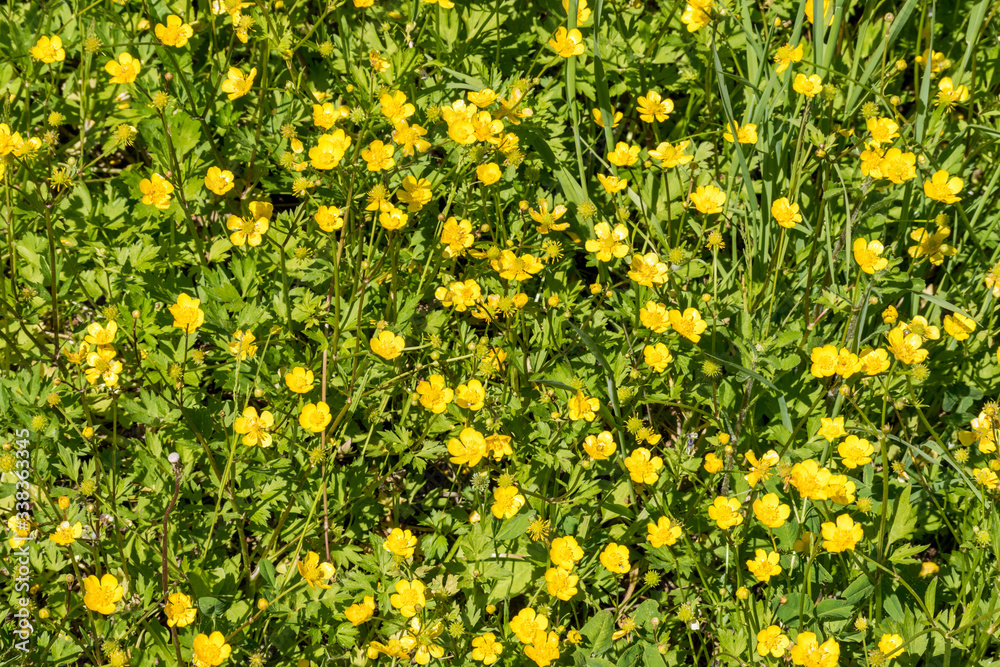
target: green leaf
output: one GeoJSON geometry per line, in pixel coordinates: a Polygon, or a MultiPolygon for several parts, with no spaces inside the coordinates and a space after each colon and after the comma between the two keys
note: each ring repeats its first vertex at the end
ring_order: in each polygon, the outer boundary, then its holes
{"type": "Polygon", "coordinates": [[[916,526],[917,518],[913,511],[910,501],[910,493],[911,487],[907,486],[897,498],[894,504],[893,517],[886,544],[887,547],[896,541],[910,534],[916,526]]]}
{"type": "Polygon", "coordinates": [[[532,520],[531,515],[525,513],[521,513],[514,517],[505,521],[496,536],[497,541],[504,542],[516,539],[525,533],[532,520]]]}
{"type": "Polygon", "coordinates": [[[599,655],[609,649],[612,645],[612,638],[614,631],[614,619],[613,615],[610,611],[604,610],[593,616],[581,630],[582,634],[591,640],[591,655],[599,655]]]}
{"type": "Polygon", "coordinates": [[[920,562],[912,556],[925,550],[927,547],[923,545],[917,545],[907,544],[898,548],[889,559],[890,562],[898,564],[914,564],[920,562]]]}
{"type": "Polygon", "coordinates": [[[201,612],[206,616],[212,617],[221,616],[226,611],[226,606],[220,599],[213,597],[203,597],[198,600],[198,605],[201,612]]]}
{"type": "Polygon", "coordinates": [[[265,559],[260,562],[259,569],[264,582],[270,587],[274,589],[276,580],[276,572],[273,564],[269,559],[265,559]]]}

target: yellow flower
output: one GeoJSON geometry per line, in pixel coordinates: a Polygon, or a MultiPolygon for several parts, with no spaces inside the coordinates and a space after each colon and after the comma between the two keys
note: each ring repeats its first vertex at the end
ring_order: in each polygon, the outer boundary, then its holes
{"type": "Polygon", "coordinates": [[[569,399],[568,410],[570,419],[574,421],[581,420],[585,420],[592,423],[596,417],[596,413],[600,407],[600,403],[598,399],[593,397],[587,397],[582,391],[578,391],[576,395],[569,399]]]}
{"type": "Polygon", "coordinates": [[[689,0],[681,17],[681,20],[685,25],[688,32],[695,32],[708,25],[710,21],[711,17],[709,13],[713,5],[712,0],[689,0]]]}
{"type": "Polygon", "coordinates": [[[869,274],[873,274],[886,268],[888,264],[888,259],[880,256],[885,247],[877,240],[868,241],[860,237],[854,240],[853,251],[855,260],[864,272],[869,274]]]}
{"type": "Polygon", "coordinates": [[[435,297],[446,307],[454,307],[456,311],[463,312],[481,300],[481,288],[475,280],[470,279],[463,282],[453,281],[448,287],[440,286],[435,291],[435,297]]]}
{"type": "Polygon", "coordinates": [[[653,548],[657,548],[674,545],[682,533],[681,527],[666,517],[660,517],[656,523],[649,523],[647,526],[647,539],[653,548]]]}
{"type": "Polygon", "coordinates": [[[143,179],[140,181],[139,188],[142,195],[142,204],[151,205],[158,209],[163,210],[169,208],[171,201],[170,195],[174,190],[173,185],[165,179],[159,173],[154,173],[150,179],[143,179]]]}
{"type": "Polygon", "coordinates": [[[684,154],[684,150],[691,141],[685,140],[673,145],[668,142],[660,142],[655,149],[649,151],[650,157],[660,160],[663,168],[671,168],[691,162],[694,156],[684,154]]]}
{"type": "Polygon", "coordinates": [[[472,378],[467,384],[459,384],[455,391],[456,397],[455,401],[458,406],[473,411],[478,411],[484,407],[485,392],[480,381],[472,378]]]}
{"type": "Polygon", "coordinates": [[[870,177],[875,181],[886,177],[882,172],[882,166],[884,154],[874,143],[866,144],[866,150],[862,151],[859,156],[861,162],[860,169],[863,176],[870,177]]]}
{"type": "Polygon", "coordinates": [[[973,319],[959,313],[955,313],[952,315],[946,315],[943,322],[945,330],[952,337],[959,341],[963,341],[969,338],[970,334],[976,329],[976,324],[973,319]]]}
{"type": "Polygon", "coordinates": [[[840,651],[839,644],[831,638],[819,645],[815,634],[811,632],[800,632],[796,639],[796,645],[791,648],[790,653],[793,664],[808,667],[836,667],[839,661],[840,651]]]}
{"type": "Polygon", "coordinates": [[[773,450],[768,450],[758,459],[752,451],[749,451],[744,454],[746,461],[750,464],[751,468],[750,472],[744,478],[753,489],[757,483],[768,480],[771,474],[771,469],[775,467],[779,462],[779,455],[773,450]]]}
{"type": "Polygon", "coordinates": [[[819,94],[823,89],[823,85],[821,77],[815,74],[808,76],[798,72],[793,82],[793,89],[797,92],[811,98],[819,94]]]}
{"type": "Polygon", "coordinates": [[[550,595],[564,601],[568,601],[578,592],[577,585],[579,577],[562,568],[556,567],[547,569],[544,576],[547,586],[547,590],[550,595]]]}
{"type": "Polygon", "coordinates": [[[863,529],[860,524],[856,524],[848,514],[842,514],[836,518],[836,523],[828,522],[822,524],[822,535],[824,539],[823,546],[828,552],[837,553],[849,550],[854,550],[855,546],[863,537],[863,529]]]}
{"type": "Polygon", "coordinates": [[[638,97],[638,109],[640,119],[646,123],[661,122],[665,121],[674,110],[674,103],[669,99],[664,99],[657,91],[648,91],[647,95],[638,97]]]}
{"type": "MultiPolygon", "coordinates": [[[[605,126],[601,110],[596,108],[592,110],[592,116],[599,127],[604,128],[605,126]]],[[[623,112],[613,110],[612,115],[614,119],[613,127],[618,127],[623,117],[623,112]]]]}
{"type": "Polygon", "coordinates": [[[884,654],[887,659],[892,659],[899,658],[906,652],[901,647],[903,643],[902,637],[897,634],[883,634],[878,643],[879,650],[884,654]]]}
{"type": "Polygon", "coordinates": [[[253,446],[270,447],[273,438],[268,431],[274,426],[273,414],[269,411],[263,410],[259,416],[255,408],[248,406],[239,417],[235,418],[234,429],[237,434],[244,435],[242,442],[245,446],[253,446]]]}
{"type": "Polygon", "coordinates": [[[656,253],[650,252],[645,254],[634,254],[628,274],[629,278],[641,285],[652,288],[664,285],[667,281],[669,274],[669,270],[666,264],[660,260],[656,253]]]}
{"type": "Polygon", "coordinates": [[[454,394],[453,390],[446,386],[444,377],[438,374],[431,374],[428,380],[421,381],[416,387],[416,391],[419,396],[421,405],[435,414],[442,414],[446,409],[448,404],[453,400],[454,394]]]}
{"type": "Polygon", "coordinates": [[[950,228],[946,226],[939,226],[933,235],[923,228],[914,229],[910,234],[910,238],[919,244],[908,248],[908,254],[915,259],[927,256],[932,265],[941,265],[945,257],[955,255],[958,250],[944,242],[950,234],[950,228]]]}
{"type": "Polygon", "coordinates": [[[772,202],[771,213],[780,226],[784,228],[792,228],[802,220],[798,203],[791,203],[787,197],[783,197],[772,202]]]}
{"type": "Polygon", "coordinates": [[[883,323],[891,325],[896,323],[898,316],[898,311],[894,306],[890,305],[882,312],[883,323]]]}
{"type": "Polygon", "coordinates": [[[977,481],[980,484],[990,490],[997,490],[1000,485],[1000,479],[995,472],[987,468],[973,468],[973,476],[977,481]]]}
{"type": "Polygon", "coordinates": [[[698,211],[704,214],[716,214],[721,213],[726,202],[726,196],[724,192],[714,185],[698,186],[695,192],[691,193],[690,198],[695,205],[698,211]]]}
{"type": "Polygon", "coordinates": [[[779,626],[775,625],[771,625],[757,633],[756,637],[757,641],[757,651],[760,656],[765,657],[769,655],[775,658],[781,658],[784,654],[790,642],[787,636],[783,634],[779,626]]]}
{"type": "Polygon", "coordinates": [[[773,59],[777,66],[775,70],[777,74],[787,70],[790,65],[801,61],[804,53],[804,44],[800,43],[794,47],[789,43],[786,43],[777,49],[773,59]]]}
{"type": "Polygon", "coordinates": [[[512,437],[500,434],[493,434],[485,438],[485,455],[493,457],[495,461],[500,461],[505,456],[510,456],[514,453],[510,445],[512,437]]]}
{"type": "Polygon", "coordinates": [[[723,530],[742,524],[744,519],[743,515],[738,511],[742,506],[740,502],[735,498],[727,498],[724,496],[717,496],[708,510],[708,516],[715,521],[718,527],[723,530]]]}
{"type": "MultiPolygon", "coordinates": [[[[587,0],[578,0],[577,15],[577,25],[581,25],[587,22],[591,15],[591,11],[588,7],[587,0]]],[[[569,0],[562,0],[562,6],[565,12],[569,12],[569,0]]]]}
{"type": "Polygon", "coordinates": [[[325,129],[330,129],[340,120],[346,119],[350,113],[349,108],[343,105],[337,106],[329,102],[322,104],[313,104],[313,121],[315,126],[325,129]]]}
{"type": "Polygon", "coordinates": [[[321,401],[315,404],[311,403],[304,405],[300,414],[299,419],[300,426],[304,429],[316,433],[322,432],[332,420],[332,416],[329,411],[329,407],[327,403],[321,401]]]}
{"type": "Polygon", "coordinates": [[[606,176],[602,174],[598,174],[598,179],[608,194],[614,194],[628,188],[628,179],[621,179],[616,176],[606,176]]]}
{"type": "Polygon", "coordinates": [[[84,338],[85,342],[95,346],[109,345],[113,343],[115,339],[118,327],[117,323],[114,320],[108,321],[106,328],[98,322],[91,323],[86,329],[87,333],[84,338]]]}
{"type": "Polygon", "coordinates": [[[811,458],[793,465],[788,482],[798,491],[801,497],[817,500],[824,500],[828,498],[827,485],[832,473],[826,468],[820,468],[818,463],[811,458]]]}
{"type": "Polygon", "coordinates": [[[816,434],[824,438],[830,443],[846,434],[844,427],[844,416],[840,416],[833,418],[821,418],[821,427],[816,434]]]}
{"type": "Polygon", "coordinates": [[[663,333],[669,330],[671,326],[669,314],[665,304],[648,301],[644,307],[640,309],[640,320],[641,324],[656,333],[663,333]]]}
{"type": "Polygon", "coordinates": [[[327,562],[320,562],[319,555],[315,552],[309,551],[304,559],[300,560],[296,563],[299,574],[305,579],[308,586],[312,589],[319,588],[328,589],[332,586],[326,582],[334,575],[334,566],[327,562]]]}
{"type": "Polygon", "coordinates": [[[630,248],[627,244],[628,236],[628,231],[624,224],[617,224],[613,230],[608,222],[601,222],[594,226],[596,239],[586,240],[585,247],[588,252],[595,253],[597,261],[610,262],[613,258],[621,258],[628,254],[630,248]]]}
{"type": "Polygon", "coordinates": [[[544,269],[544,265],[541,261],[530,254],[518,255],[511,250],[503,250],[497,259],[491,261],[491,267],[498,272],[501,278],[520,282],[527,280],[544,269]]]}
{"type": "Polygon", "coordinates": [[[496,92],[488,88],[483,88],[478,91],[467,93],[467,97],[472,104],[481,109],[485,109],[490,106],[496,101],[497,97],[496,92]]]}
{"type": "Polygon", "coordinates": [[[168,627],[185,627],[195,621],[197,614],[197,610],[193,607],[191,598],[187,595],[183,593],[178,592],[170,594],[164,608],[165,613],[167,617],[167,623],[168,627]]]}
{"type": "Polygon", "coordinates": [[[389,120],[393,125],[413,115],[416,110],[415,106],[411,103],[407,102],[407,95],[401,91],[397,90],[383,94],[380,98],[381,110],[382,115],[389,120]]]}
{"type": "Polygon", "coordinates": [[[944,170],[939,170],[933,174],[931,180],[926,180],[924,184],[924,191],[926,196],[931,199],[947,204],[953,204],[961,201],[961,198],[956,196],[962,190],[964,183],[963,179],[956,177],[949,177],[949,173],[944,170]]]}
{"type": "Polygon", "coordinates": [[[767,583],[772,576],[776,576],[782,572],[782,568],[779,563],[780,555],[776,552],[767,553],[764,549],[756,549],[755,558],[746,562],[747,567],[751,573],[760,581],[767,583]]]}
{"type": "Polygon", "coordinates": [[[553,37],[548,43],[549,47],[556,51],[560,57],[567,58],[583,54],[585,50],[582,33],[577,28],[567,31],[566,27],[560,26],[556,31],[553,37]]]}
{"type": "Polygon", "coordinates": [[[411,212],[420,211],[431,199],[432,194],[430,181],[423,178],[418,179],[411,175],[407,175],[402,182],[402,189],[396,192],[396,196],[401,203],[407,204],[407,210],[411,212]]]}
{"type": "Polygon", "coordinates": [[[234,188],[234,173],[228,170],[223,170],[216,166],[209,168],[204,180],[206,187],[215,194],[222,196],[234,188]]]}
{"type": "Polygon", "coordinates": [[[251,68],[248,74],[244,75],[240,69],[235,67],[230,67],[227,74],[227,78],[222,82],[221,87],[222,92],[227,93],[230,101],[234,100],[247,94],[251,89],[257,72],[257,68],[251,68]]]}
{"type": "Polygon", "coordinates": [[[611,432],[607,431],[602,431],[597,436],[589,435],[585,438],[583,445],[584,451],[594,460],[607,460],[616,450],[617,446],[611,432]]]}
{"type": "Polygon", "coordinates": [[[381,332],[370,340],[370,345],[373,352],[379,356],[387,360],[391,360],[397,358],[402,352],[405,347],[405,339],[387,330],[381,332]]]}
{"type": "Polygon", "coordinates": [[[323,206],[322,204],[314,215],[315,220],[321,229],[326,232],[331,232],[336,231],[342,228],[344,224],[341,209],[335,206],[323,206]]]}
{"type": "Polygon", "coordinates": [[[644,356],[644,361],[648,366],[652,367],[655,372],[662,373],[673,360],[673,357],[666,345],[662,343],[658,343],[654,345],[646,345],[643,350],[644,356]]]}
{"type": "Polygon", "coordinates": [[[848,435],[846,439],[838,445],[838,453],[842,460],[843,465],[848,468],[853,469],[871,462],[871,457],[874,452],[874,447],[868,440],[859,438],[854,435],[848,435]]]}
{"type": "Polygon", "coordinates": [[[65,546],[71,544],[82,536],[82,522],[77,522],[71,525],[68,521],[63,521],[59,525],[54,533],[50,535],[50,540],[60,545],[65,546]]]}
{"type": "Polygon", "coordinates": [[[916,161],[916,156],[913,152],[904,153],[898,148],[890,148],[885,154],[879,166],[879,170],[884,178],[886,178],[896,184],[901,184],[916,177],[915,165],[916,161]]]}
{"type": "Polygon", "coordinates": [[[628,167],[637,163],[640,150],[640,146],[636,145],[632,146],[623,142],[618,142],[614,150],[607,154],[607,160],[612,164],[619,167],[628,167]]]}
{"type": "Polygon", "coordinates": [[[361,157],[367,162],[367,171],[376,172],[390,169],[396,165],[393,156],[395,148],[391,145],[387,145],[379,140],[373,140],[369,146],[361,151],[361,157]]]}
{"type": "Polygon", "coordinates": [[[561,204],[557,205],[550,211],[547,199],[540,197],[538,200],[538,209],[537,213],[534,209],[528,209],[528,213],[533,220],[539,224],[536,229],[539,233],[544,235],[549,233],[549,231],[562,231],[568,228],[569,223],[557,223],[558,220],[563,217],[567,210],[565,206],[561,204]]]}
{"type": "Polygon", "coordinates": [[[707,328],[707,322],[701,318],[699,311],[694,308],[687,308],[682,313],[678,310],[670,310],[668,314],[672,328],[679,334],[694,343],[698,343],[702,334],[707,328]]]}
{"type": "Polygon", "coordinates": [[[471,427],[462,428],[458,439],[452,437],[447,444],[450,462],[459,465],[468,465],[470,468],[476,466],[487,453],[487,444],[483,434],[471,427]]]}
{"type": "Polygon", "coordinates": [[[379,222],[382,227],[390,231],[396,231],[401,229],[407,224],[409,216],[398,208],[392,207],[388,211],[384,211],[379,214],[379,222]]]}
{"type": "Polygon", "coordinates": [[[110,60],[105,65],[105,71],[112,76],[110,83],[119,84],[128,84],[134,82],[141,69],[141,62],[126,52],[121,54],[117,60],[110,60]]]}
{"type": "Polygon", "coordinates": [[[866,348],[861,351],[858,357],[861,364],[861,368],[867,375],[872,376],[880,374],[889,368],[890,364],[888,356],[888,351],[884,349],[876,349],[866,348]]]}
{"type": "Polygon", "coordinates": [[[898,326],[887,333],[889,350],[897,360],[909,365],[922,363],[928,355],[928,351],[921,348],[923,341],[920,335],[913,333],[907,334],[902,326],[898,326]]]}
{"type": "Polygon", "coordinates": [[[425,586],[422,582],[416,579],[409,581],[404,579],[396,582],[394,586],[396,593],[390,596],[390,601],[393,607],[399,610],[404,617],[411,618],[416,615],[417,609],[426,605],[426,599],[424,594],[425,586]]]}
{"type": "Polygon", "coordinates": [[[475,660],[481,662],[485,665],[491,665],[497,662],[503,650],[503,645],[496,641],[496,636],[492,633],[487,633],[481,636],[475,637],[472,641],[472,646],[471,657],[475,660]]]}
{"type": "Polygon", "coordinates": [[[338,129],[332,134],[324,134],[319,137],[317,145],[309,150],[309,156],[312,166],[319,170],[329,170],[337,167],[344,156],[347,149],[351,143],[351,137],[345,134],[344,129],[338,129]]]}
{"type": "Polygon", "coordinates": [[[549,558],[556,566],[565,570],[572,570],[576,563],[580,561],[585,554],[573,536],[565,536],[554,538],[549,550],[549,558]]]}
{"type": "Polygon", "coordinates": [[[663,467],[663,462],[661,458],[657,456],[653,456],[648,449],[640,447],[633,451],[625,460],[625,465],[634,483],[653,484],[659,479],[658,471],[663,467]]]}
{"type": "Polygon", "coordinates": [[[65,60],[65,51],[62,45],[61,37],[57,36],[48,37],[43,35],[39,37],[36,43],[29,51],[31,57],[44,63],[60,62],[65,60]]]}
{"type": "MultiPolygon", "coordinates": [[[[737,121],[732,121],[736,128],[736,137],[739,143],[744,144],[754,144],[758,141],[757,129],[757,125],[752,123],[741,126],[737,121]]],[[[735,139],[730,127],[727,126],[723,136],[726,141],[732,143],[735,139]]]]}
{"type": "Polygon", "coordinates": [[[882,117],[873,117],[866,120],[866,126],[871,136],[871,144],[878,146],[891,143],[895,139],[899,137],[899,126],[893,119],[882,117]]]}
{"type": "Polygon", "coordinates": [[[720,471],[724,466],[723,461],[717,457],[717,455],[713,452],[708,452],[705,457],[703,467],[710,474],[714,474],[720,471]]]}
{"type": "Polygon", "coordinates": [[[773,529],[779,528],[784,525],[790,514],[791,510],[790,506],[785,504],[780,503],[779,497],[774,493],[769,493],[755,500],[752,507],[755,516],[758,521],[767,527],[773,529]]]}
{"type": "Polygon", "coordinates": [[[544,631],[548,627],[549,623],[546,617],[536,614],[534,609],[528,607],[523,609],[509,621],[510,628],[514,633],[518,640],[526,644],[531,644],[534,640],[536,633],[544,631]]]}
{"type": "Polygon", "coordinates": [[[472,229],[472,225],[470,221],[465,219],[459,220],[454,217],[449,217],[443,227],[440,240],[446,246],[443,252],[444,256],[448,258],[454,258],[463,256],[468,248],[472,246],[475,239],[472,229]]]}
{"type": "Polygon", "coordinates": [[[502,174],[498,165],[492,162],[477,166],[476,171],[477,176],[483,184],[488,186],[493,184],[500,180],[502,174]]]}
{"type": "Polygon", "coordinates": [[[202,633],[197,634],[193,642],[193,649],[192,664],[196,667],[215,667],[222,664],[231,655],[231,646],[226,643],[224,635],[218,631],[214,631],[208,636],[202,633]]]}
{"type": "Polygon", "coordinates": [[[189,334],[195,332],[204,322],[204,312],[199,308],[200,300],[191,298],[187,295],[182,293],[178,296],[176,304],[170,307],[169,310],[174,319],[173,326],[184,330],[184,332],[189,334]]]}
{"type": "Polygon", "coordinates": [[[559,659],[560,654],[559,649],[559,637],[557,633],[553,632],[538,631],[535,635],[530,646],[526,646],[524,650],[526,656],[534,661],[538,667],[546,667],[554,661],[559,659]]]}
{"type": "Polygon", "coordinates": [[[629,559],[630,556],[628,547],[611,542],[606,546],[604,550],[600,555],[600,560],[606,569],[615,574],[624,574],[630,571],[631,567],[629,559]]]}
{"type": "Polygon", "coordinates": [[[193,33],[192,26],[186,23],[178,15],[168,15],[166,25],[158,23],[155,27],[154,32],[156,37],[166,46],[181,47],[185,46],[193,33]]]}
{"type": "Polygon", "coordinates": [[[252,247],[257,247],[262,243],[263,235],[268,231],[270,224],[269,220],[272,213],[272,205],[268,203],[255,201],[250,204],[251,215],[244,217],[230,215],[226,222],[227,229],[234,232],[229,237],[232,244],[237,247],[242,247],[245,243],[252,247]]]}
{"type": "Polygon", "coordinates": [[[950,110],[955,104],[966,102],[969,98],[969,89],[964,85],[954,86],[952,79],[949,77],[943,77],[939,83],[939,91],[936,97],[935,105],[939,107],[942,106],[950,110]]]}
{"type": "Polygon", "coordinates": [[[494,502],[491,508],[492,514],[499,519],[509,519],[516,515],[519,510],[525,503],[525,497],[518,493],[518,488],[515,486],[498,487],[494,492],[494,502]]]}
{"type": "Polygon", "coordinates": [[[369,620],[373,617],[376,607],[373,596],[365,596],[362,602],[354,604],[347,608],[344,613],[346,618],[356,627],[361,625],[369,620]]]}
{"type": "Polygon", "coordinates": [[[399,528],[394,528],[390,533],[383,544],[384,550],[395,555],[405,558],[409,558],[413,556],[417,541],[410,530],[403,530],[399,528]]]}
{"type": "MultiPolygon", "coordinates": [[[[822,17],[827,19],[827,26],[832,25],[834,18],[834,8],[831,0],[823,0],[822,17]]],[[[805,17],[810,23],[814,23],[815,15],[814,0],[807,0],[804,10],[805,17]]]]}
{"type": "Polygon", "coordinates": [[[124,589],[119,583],[116,577],[110,574],[106,574],[100,579],[93,575],[88,576],[84,581],[84,602],[87,608],[103,615],[113,614],[116,610],[116,604],[124,596],[124,589]]]}

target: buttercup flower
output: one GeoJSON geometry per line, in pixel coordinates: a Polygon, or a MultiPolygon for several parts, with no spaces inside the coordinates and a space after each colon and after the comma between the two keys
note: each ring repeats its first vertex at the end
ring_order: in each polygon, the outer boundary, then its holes
{"type": "Polygon", "coordinates": [[[783,634],[779,626],[771,625],[757,633],[756,637],[757,641],[757,653],[763,657],[770,656],[776,658],[781,658],[784,654],[790,642],[787,636],[783,634]]]}
{"type": "Polygon", "coordinates": [[[640,447],[633,451],[625,460],[626,467],[630,474],[631,479],[636,483],[647,484],[654,484],[659,478],[658,471],[663,467],[663,462],[661,458],[657,456],[653,456],[648,449],[640,447]]]}
{"type": "Polygon", "coordinates": [[[128,84],[134,82],[141,69],[141,62],[127,52],[119,55],[118,60],[111,60],[105,64],[105,71],[112,76],[110,82],[114,84],[128,84]]]}
{"type": "Polygon", "coordinates": [[[197,609],[192,605],[192,601],[190,597],[183,593],[177,592],[169,595],[167,603],[165,604],[164,611],[167,617],[167,623],[168,627],[186,627],[195,621],[197,614],[197,609]]]}
{"type": "Polygon", "coordinates": [[[334,575],[334,569],[333,565],[327,562],[320,562],[319,556],[316,552],[308,551],[304,559],[299,560],[296,564],[299,574],[305,579],[308,586],[312,589],[319,588],[324,589],[328,589],[332,586],[326,582],[334,575]]]}
{"type": "Polygon", "coordinates": [[[167,18],[166,25],[158,23],[155,27],[154,32],[156,37],[165,45],[179,48],[185,46],[190,38],[193,34],[193,30],[191,26],[183,21],[179,16],[170,14],[167,18]]]}
{"type": "Polygon", "coordinates": [[[100,579],[92,574],[84,580],[84,602],[87,608],[106,616],[116,612],[116,604],[124,596],[124,589],[119,583],[116,577],[110,574],[105,574],[100,579]]]}
{"type": "Polygon", "coordinates": [[[518,488],[515,486],[498,487],[494,492],[494,502],[491,508],[492,514],[498,519],[509,519],[513,517],[525,503],[525,497],[518,493],[518,488]]]}
{"type": "Polygon", "coordinates": [[[487,453],[487,445],[483,434],[471,427],[462,428],[458,438],[451,438],[447,444],[451,463],[473,467],[477,465],[487,453]]]}
{"type": "Polygon", "coordinates": [[[607,545],[600,555],[600,560],[606,569],[615,574],[624,574],[630,571],[631,567],[629,560],[629,552],[626,546],[617,544],[613,542],[607,545]]]}
{"type": "Polygon", "coordinates": [[[519,610],[518,614],[511,618],[509,624],[511,630],[520,642],[527,644],[531,644],[534,640],[537,633],[546,629],[549,625],[548,619],[542,615],[538,615],[533,608],[529,607],[519,610]]]}
{"type": "MultiPolygon", "coordinates": [[[[732,121],[736,128],[736,138],[740,144],[755,144],[758,139],[756,124],[750,123],[741,126],[737,121],[732,121]]],[[[723,138],[729,143],[733,143],[734,136],[729,125],[723,134],[723,138]]]]}
{"type": "Polygon", "coordinates": [[[804,54],[804,44],[800,42],[794,48],[790,43],[786,43],[777,49],[773,58],[776,65],[775,72],[780,73],[786,71],[791,64],[801,61],[804,54]]]}
{"type": "Polygon", "coordinates": [[[56,530],[49,538],[52,542],[64,546],[71,544],[82,536],[82,523],[78,522],[71,524],[67,521],[62,521],[59,525],[56,530]]]}
{"type": "Polygon", "coordinates": [[[230,101],[234,100],[247,94],[251,89],[257,72],[257,68],[251,68],[249,72],[244,75],[240,69],[236,67],[230,67],[227,74],[227,78],[222,82],[221,87],[222,92],[227,93],[230,101]]]}
{"type": "Polygon", "coordinates": [[[646,96],[639,96],[638,101],[639,119],[647,123],[660,122],[665,121],[674,110],[674,103],[669,99],[664,99],[657,91],[649,91],[646,96]]]}
{"type": "Polygon", "coordinates": [[[694,308],[687,308],[682,313],[678,310],[671,310],[668,312],[671,327],[679,334],[694,343],[700,342],[701,335],[707,328],[707,322],[701,318],[699,311],[694,308]]]}
{"type": "Polygon", "coordinates": [[[437,374],[433,374],[428,379],[419,383],[415,389],[420,398],[421,405],[435,414],[440,414],[444,412],[448,404],[454,399],[454,393],[452,389],[446,386],[444,377],[437,374]]]}
{"type": "Polygon", "coordinates": [[[755,500],[752,507],[755,516],[758,521],[767,527],[773,529],[779,528],[783,525],[790,515],[791,509],[789,505],[782,504],[776,493],[769,493],[755,500]]]}
{"type": "Polygon", "coordinates": [[[583,54],[585,50],[582,33],[577,29],[567,30],[564,26],[560,26],[557,30],[548,44],[560,57],[567,58],[583,54]]]}
{"type": "Polygon", "coordinates": [[[849,435],[845,440],[838,445],[838,452],[845,467],[853,469],[871,462],[871,457],[874,452],[874,448],[869,441],[865,439],[861,439],[854,435],[849,435]]]}
{"type": "Polygon", "coordinates": [[[603,431],[596,436],[588,434],[583,444],[584,451],[594,460],[606,460],[616,451],[617,447],[611,431],[603,431]]]}
{"type": "Polygon", "coordinates": [[[840,653],[839,645],[832,637],[819,645],[816,634],[809,632],[800,632],[796,639],[796,645],[791,648],[790,652],[793,664],[808,667],[834,667],[838,664],[840,653]]]}
{"type": "Polygon", "coordinates": [[[398,556],[405,558],[409,558],[413,556],[417,542],[411,531],[398,528],[394,528],[387,537],[383,545],[384,550],[398,556]]]}
{"type": "Polygon", "coordinates": [[[880,256],[885,247],[877,240],[868,241],[860,237],[854,240],[853,251],[855,260],[864,272],[869,274],[873,274],[884,269],[888,266],[888,259],[880,256]]]}
{"type": "Polygon", "coordinates": [[[401,336],[399,336],[390,331],[386,330],[379,333],[370,340],[370,346],[373,352],[379,356],[387,360],[391,360],[397,358],[402,352],[405,347],[405,339],[401,336]]]}
{"type": "Polygon", "coordinates": [[[200,633],[194,638],[192,664],[196,667],[216,667],[226,661],[231,654],[231,646],[226,643],[224,635],[217,630],[208,635],[200,633]]]}
{"type": "Polygon", "coordinates": [[[65,60],[65,51],[60,37],[56,35],[51,37],[43,35],[38,38],[35,45],[28,50],[33,59],[46,63],[60,62],[65,60]]]}
{"type": "Polygon", "coordinates": [[[717,496],[708,510],[708,516],[715,521],[718,527],[723,530],[727,530],[732,527],[742,524],[744,517],[738,511],[742,505],[736,498],[727,498],[723,496],[717,496]]]}
{"type": "Polygon", "coordinates": [[[807,75],[800,73],[796,75],[793,84],[793,90],[808,97],[814,97],[823,91],[823,85],[821,77],[817,74],[807,75]]]}
{"type": "Polygon", "coordinates": [[[552,543],[549,550],[549,559],[558,567],[567,570],[572,570],[576,563],[583,559],[584,553],[574,537],[570,536],[564,536],[553,539],[552,543]]]}
{"type": "Polygon", "coordinates": [[[624,224],[617,224],[613,230],[607,222],[600,222],[594,228],[597,238],[588,240],[585,245],[587,251],[596,254],[596,260],[603,262],[610,262],[613,258],[621,258],[628,254],[629,246],[625,242],[628,238],[628,231],[624,224]]]}
{"type": "Polygon", "coordinates": [[[212,166],[208,170],[204,180],[206,187],[215,194],[221,196],[233,189],[234,185],[234,173],[228,170],[223,170],[216,166],[212,166]]]}
{"type": "Polygon", "coordinates": [[[724,192],[714,185],[698,186],[695,192],[691,193],[690,198],[695,205],[698,211],[704,214],[714,214],[721,213],[726,200],[726,196],[724,192]]]}
{"type": "Polygon", "coordinates": [[[799,211],[799,205],[796,203],[791,203],[787,197],[783,197],[772,202],[771,213],[780,226],[784,228],[794,228],[795,224],[802,221],[802,217],[799,211]]]}
{"type": "Polygon", "coordinates": [[[681,527],[666,517],[660,517],[656,523],[649,523],[647,526],[647,539],[651,545],[655,548],[674,545],[682,533],[681,527]]]}
{"type": "Polygon", "coordinates": [[[183,329],[186,334],[194,333],[204,322],[204,312],[199,308],[200,304],[200,300],[191,298],[186,294],[183,293],[178,296],[176,304],[170,307],[169,310],[174,319],[173,325],[174,327],[183,329]]]}
{"type": "Polygon", "coordinates": [[[144,179],[140,181],[139,188],[142,195],[142,203],[163,210],[169,208],[171,201],[170,195],[174,190],[173,185],[159,174],[155,173],[148,179],[144,179]]]}
{"type": "Polygon", "coordinates": [[[855,546],[863,537],[863,528],[858,524],[847,514],[837,516],[836,523],[828,522],[822,524],[822,535],[824,539],[823,546],[828,552],[837,553],[849,550],[854,550],[855,546]]]}
{"type": "Polygon", "coordinates": [[[373,596],[365,596],[361,603],[356,603],[347,608],[344,613],[346,618],[356,627],[361,625],[372,618],[377,608],[373,596]]]}
{"type": "Polygon", "coordinates": [[[569,416],[571,420],[585,420],[591,423],[596,417],[596,412],[600,407],[600,403],[598,399],[593,397],[587,397],[582,391],[578,391],[576,395],[570,398],[568,406],[569,416]]]}
{"type": "Polygon", "coordinates": [[[971,318],[957,312],[949,315],[945,315],[943,322],[945,330],[952,337],[959,341],[963,341],[969,338],[970,334],[976,329],[976,322],[971,318]]]}
{"type": "Polygon", "coordinates": [[[782,569],[779,563],[780,555],[776,552],[767,553],[764,549],[756,549],[755,558],[746,562],[748,570],[760,581],[767,583],[771,577],[781,573],[782,569]]]}
{"type": "Polygon", "coordinates": [[[487,633],[472,640],[472,648],[471,657],[475,660],[481,662],[485,665],[491,665],[497,662],[503,650],[503,645],[496,640],[496,636],[492,633],[487,633]]]}
{"type": "Polygon", "coordinates": [[[325,429],[332,419],[327,403],[321,401],[315,404],[309,403],[304,405],[299,416],[299,420],[300,426],[304,429],[314,433],[320,433],[325,429]]]}

